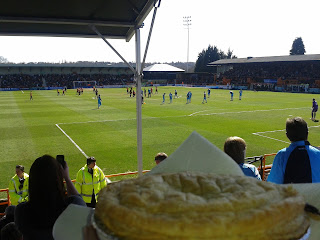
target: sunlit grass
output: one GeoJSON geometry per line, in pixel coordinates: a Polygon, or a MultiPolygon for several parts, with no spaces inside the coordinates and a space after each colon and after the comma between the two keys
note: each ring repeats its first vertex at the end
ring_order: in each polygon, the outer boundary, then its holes
{"type": "MultiPolygon", "coordinates": [[[[55,91],[33,91],[34,101],[29,101],[29,92],[0,92],[0,140],[1,148],[0,157],[1,161],[0,188],[6,188],[10,179],[15,173],[15,165],[24,164],[27,173],[33,161],[38,157],[44,154],[64,154],[69,165],[71,178],[75,178],[77,172],[86,162],[85,157],[74,144],[75,143],[89,156],[95,156],[97,163],[103,170],[105,174],[110,174],[137,170],[136,103],[136,99],[129,97],[124,89],[99,89],[102,99],[102,108],[97,110],[97,102],[91,89],[86,90],[82,96],[76,96],[75,90],[68,90],[66,96],[57,96],[55,91]],[[56,124],[75,142],[73,144],[56,125],[56,124]]],[[[254,156],[277,152],[281,148],[288,146],[288,140],[285,135],[285,131],[274,131],[285,129],[285,119],[292,116],[302,116],[311,127],[309,141],[314,145],[320,146],[318,123],[310,121],[311,102],[314,95],[285,93],[244,91],[242,101],[238,100],[238,91],[234,91],[234,101],[230,101],[230,95],[228,90],[212,90],[207,104],[202,104],[204,88],[158,87],[159,93],[149,98],[145,98],[145,102],[142,106],[143,148],[143,169],[150,169],[155,166],[154,157],[157,152],[164,151],[170,155],[189,135],[192,131],[196,131],[222,150],[225,139],[230,136],[239,136],[245,139],[247,143],[247,156],[254,156]],[[173,104],[169,103],[169,93],[173,93],[177,88],[179,98],[173,100],[173,104]],[[186,93],[191,90],[193,94],[191,103],[186,105],[186,93]],[[167,100],[162,104],[162,95],[165,91],[167,100]]],[[[271,163],[273,158],[269,158],[267,163],[271,163]]]]}

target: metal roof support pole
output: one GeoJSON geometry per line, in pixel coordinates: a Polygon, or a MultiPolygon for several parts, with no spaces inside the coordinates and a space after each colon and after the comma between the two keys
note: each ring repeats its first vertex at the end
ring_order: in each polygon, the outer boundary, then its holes
{"type": "Polygon", "coordinates": [[[140,26],[137,26],[135,30],[135,39],[136,61],[136,70],[137,70],[135,75],[136,85],[136,97],[137,129],[137,153],[138,169],[138,173],[139,177],[141,177],[143,173],[142,174],[143,168],[142,146],[142,106],[141,85],[142,74],[141,63],[141,53],[140,32],[140,26]]]}
{"type": "Polygon", "coordinates": [[[104,42],[119,56],[122,60],[131,70],[134,74],[136,74],[136,70],[122,57],[120,53],[119,54],[117,50],[116,52],[116,50],[105,38],[97,29],[94,25],[90,25],[90,27],[96,34],[100,36],[101,40],[102,38],[104,42]]]}
{"type": "Polygon", "coordinates": [[[140,31],[140,27],[142,26],[137,26],[135,30],[135,39],[136,61],[136,69],[135,69],[120,55],[104,37],[97,29],[94,25],[90,25],[90,28],[105,41],[110,48],[125,62],[134,74],[136,83],[136,91],[137,125],[137,150],[138,172],[138,177],[142,176],[143,172],[143,168],[142,147],[142,111],[141,104],[142,106],[141,89],[142,70],[141,67],[141,54],[140,31]]]}
{"type": "Polygon", "coordinates": [[[147,54],[150,41],[153,28],[158,7],[160,7],[161,0],[159,0],[158,4],[156,7],[156,2],[155,0],[154,7],[154,11],[152,20],[149,31],[148,39],[146,45],[145,51],[144,53],[144,57],[142,63],[142,73],[143,71],[146,59],[146,56],[147,54]]]}

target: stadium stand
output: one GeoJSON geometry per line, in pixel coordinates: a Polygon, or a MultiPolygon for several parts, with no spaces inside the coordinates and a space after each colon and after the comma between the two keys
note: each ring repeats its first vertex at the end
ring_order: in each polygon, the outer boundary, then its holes
{"type": "Polygon", "coordinates": [[[253,57],[234,59],[223,59],[210,63],[209,65],[217,68],[217,81],[236,86],[241,85],[246,85],[252,89],[273,91],[278,89],[275,87],[282,87],[281,90],[299,92],[304,92],[310,88],[320,88],[320,54],[314,54],[312,55],[295,55],[285,56],[267,57],[251,58],[253,57]],[[307,87],[300,87],[292,88],[291,85],[307,85],[307,87]]]}
{"type": "Polygon", "coordinates": [[[55,87],[62,87],[73,88],[73,81],[96,81],[97,86],[114,85],[122,85],[133,84],[133,78],[132,74],[125,75],[125,74],[120,75],[104,74],[37,74],[33,75],[23,74],[7,74],[3,75],[0,75],[0,88],[32,88],[55,87]]]}

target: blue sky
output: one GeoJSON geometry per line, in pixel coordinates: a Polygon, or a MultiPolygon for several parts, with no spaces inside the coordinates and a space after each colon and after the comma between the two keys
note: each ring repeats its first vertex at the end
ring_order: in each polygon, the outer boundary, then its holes
{"type": "MultiPolygon", "coordinates": [[[[147,58],[147,62],[156,62],[187,61],[187,30],[183,25],[183,16],[191,16],[189,52],[189,61],[195,62],[199,53],[211,44],[226,52],[230,48],[236,56],[241,57],[251,56],[255,57],[288,55],[293,41],[297,37],[302,37],[305,45],[306,54],[320,54],[320,37],[318,11],[320,4],[318,0],[293,1],[283,0],[226,0],[222,1],[212,0],[162,0],[158,10],[147,58]]],[[[0,55],[13,62],[39,62],[43,61],[50,62],[75,61],[106,61],[117,62],[121,61],[101,39],[52,38],[42,37],[8,37],[0,36],[0,55]]],[[[111,44],[120,52],[127,61],[135,61],[134,37],[129,43],[122,40],[110,40],[111,44]]],[[[145,22],[145,27],[141,29],[142,51],[143,55],[152,16],[152,11],[145,22]]]]}

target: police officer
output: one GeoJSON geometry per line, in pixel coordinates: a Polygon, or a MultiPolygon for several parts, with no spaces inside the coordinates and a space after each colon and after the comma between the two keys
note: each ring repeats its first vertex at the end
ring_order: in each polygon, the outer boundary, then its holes
{"type": "Polygon", "coordinates": [[[89,208],[90,207],[95,208],[99,191],[107,185],[106,179],[104,174],[102,170],[96,165],[96,160],[94,157],[91,157],[87,158],[87,164],[78,171],[75,184],[76,188],[83,198],[89,208]]]}
{"type": "Polygon", "coordinates": [[[11,179],[9,183],[9,195],[11,203],[11,205],[18,205],[18,203],[24,202],[28,201],[28,191],[29,179],[28,181],[29,176],[28,174],[24,172],[24,166],[20,165],[16,165],[16,173],[11,179]]]}

